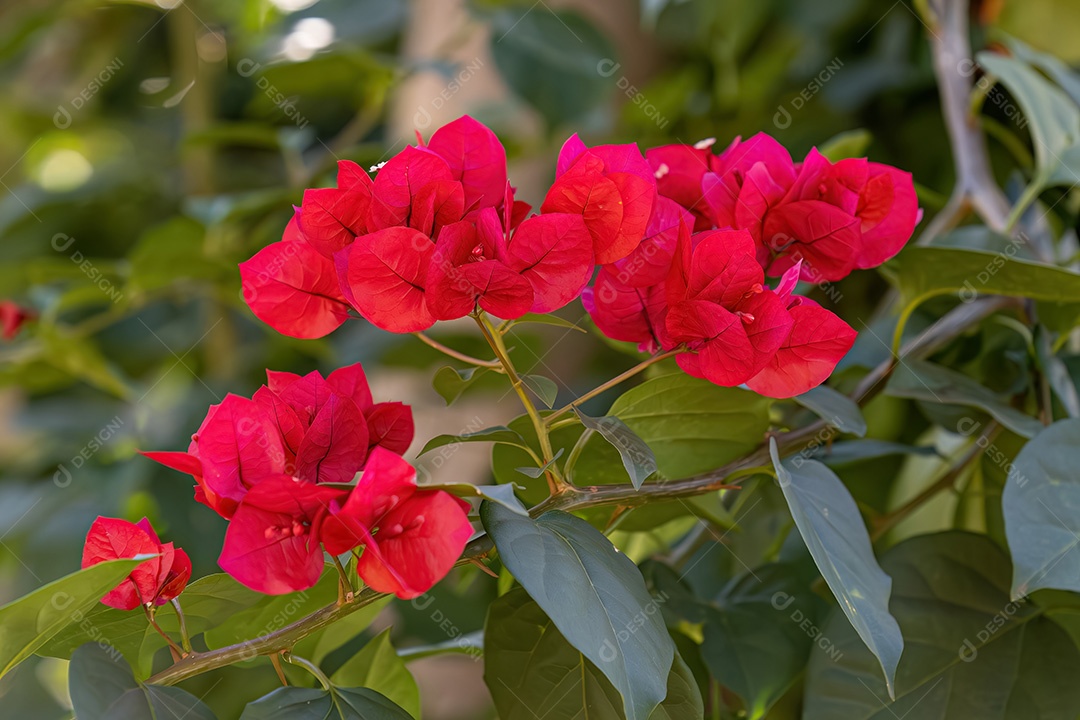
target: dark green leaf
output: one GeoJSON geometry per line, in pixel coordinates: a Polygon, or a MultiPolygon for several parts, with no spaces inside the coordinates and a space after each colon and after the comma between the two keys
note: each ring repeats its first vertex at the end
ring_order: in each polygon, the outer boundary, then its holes
{"type": "Polygon", "coordinates": [[[526,475],[528,477],[536,479],[545,474],[557,461],[563,455],[564,449],[560,448],[549,461],[539,468],[527,466],[515,468],[516,472],[526,475]]]}
{"type": "Polygon", "coordinates": [[[864,436],[867,428],[866,423],[858,406],[847,396],[825,385],[821,385],[803,394],[792,398],[796,402],[810,410],[842,432],[854,434],[860,437],[864,436]]]}
{"type": "Polygon", "coordinates": [[[415,718],[420,718],[420,695],[416,682],[390,642],[388,628],[369,641],[362,649],[346,661],[334,674],[331,679],[334,684],[347,687],[366,687],[378,692],[407,711],[415,718]]]}
{"type": "Polygon", "coordinates": [[[1031,438],[1044,427],[1039,421],[1005,404],[993,392],[966,376],[942,366],[919,360],[905,360],[896,367],[885,390],[889,395],[935,403],[978,408],[988,413],[1006,427],[1020,435],[1031,438]]]}
{"type": "Polygon", "coordinates": [[[523,385],[527,388],[548,408],[552,408],[557,400],[558,390],[558,385],[551,379],[541,375],[522,375],[520,378],[523,385]]]}
{"type": "Polygon", "coordinates": [[[657,459],[646,442],[639,437],[619,418],[612,416],[593,418],[583,413],[575,406],[574,412],[585,427],[598,433],[617,450],[634,487],[639,489],[645,480],[657,470],[657,459]]]}
{"type": "Polygon", "coordinates": [[[1034,342],[1038,363],[1041,370],[1069,417],[1075,418],[1080,417],[1080,395],[1078,395],[1077,388],[1064,362],[1052,352],[1051,339],[1048,330],[1041,325],[1036,329],[1034,342]]]}
{"type": "Polygon", "coordinates": [[[821,600],[798,586],[799,571],[788,564],[770,564],[759,568],[726,586],[713,606],[702,603],[703,619],[702,655],[713,677],[742,697],[748,718],[762,718],[795,682],[805,667],[817,629],[821,600]]]}
{"type": "Polygon", "coordinates": [[[1069,419],[1056,422],[1039,433],[1021,449],[1007,477],[1002,498],[1006,533],[1014,565],[1012,596],[1017,599],[1042,588],[1080,591],[1080,478],[1080,419],[1069,419]]]}
{"type": "Polygon", "coordinates": [[[546,9],[542,12],[534,12],[530,6],[517,6],[498,12],[494,17],[491,29],[491,48],[497,67],[511,89],[541,113],[552,127],[583,117],[592,109],[601,105],[615,88],[615,78],[606,77],[598,70],[606,61],[613,65],[614,52],[610,44],[594,26],[576,13],[546,9]]]}
{"type": "Polygon", "coordinates": [[[473,432],[454,435],[445,434],[433,437],[418,454],[422,455],[434,449],[455,443],[483,442],[505,443],[520,446],[525,446],[525,442],[521,435],[505,426],[496,426],[473,432]]]}
{"type": "MultiPolygon", "coordinates": [[[[517,497],[515,493],[516,486],[511,483],[500,485],[473,485],[469,483],[457,483],[453,484],[432,484],[422,486],[426,489],[442,490],[462,498],[476,497],[498,503],[521,515],[528,515],[527,509],[517,497]]],[[[525,468],[525,470],[533,471],[537,468],[525,468]]],[[[544,471],[539,471],[538,477],[544,471]]]]}
{"type": "Polygon", "coordinates": [[[438,369],[434,375],[432,382],[433,387],[449,406],[455,400],[470,386],[487,372],[490,368],[474,367],[459,369],[449,366],[445,366],[438,369]]]}
{"type": "Polygon", "coordinates": [[[484,639],[482,630],[460,635],[452,639],[430,645],[403,648],[398,651],[398,656],[406,661],[447,654],[463,654],[478,659],[482,656],[484,639]]]}
{"type": "MultiPolygon", "coordinates": [[[[622,420],[654,453],[660,473],[667,478],[681,478],[714,469],[751,451],[760,443],[769,425],[769,407],[773,401],[751,392],[735,388],[724,388],[680,372],[651,379],[627,391],[612,404],[608,414],[622,420]]],[[[579,468],[592,468],[591,464],[579,461],[579,468]]]]}
{"type": "Polygon", "coordinates": [[[937,454],[937,450],[931,446],[913,446],[894,442],[871,439],[861,439],[833,443],[827,447],[819,448],[814,458],[831,467],[838,467],[857,462],[893,455],[905,455],[909,454],[927,456],[937,454]]]}
{"type": "Polygon", "coordinates": [[[100,599],[122,581],[137,566],[150,556],[140,559],[128,559],[103,562],[75,572],[50,583],[0,608],[0,676],[4,675],[43,645],[73,623],[81,622],[86,614],[96,606],[100,599]]]}
{"type": "Polygon", "coordinates": [[[1023,61],[991,52],[981,52],[977,54],[978,63],[1003,83],[1022,108],[1031,132],[1036,160],[1036,173],[1032,183],[1039,189],[1060,184],[1072,185],[1080,180],[1080,108],[1064,93],[1023,61]]]}
{"type": "Polygon", "coordinates": [[[282,687],[247,705],[239,720],[411,720],[409,713],[375,691],[365,688],[341,688],[336,686],[329,690],[294,687],[282,687]]]}
{"type": "Polygon", "coordinates": [[[1075,681],[1075,669],[1080,666],[1080,653],[1060,626],[1046,618],[1038,606],[1009,601],[1009,560],[997,545],[984,536],[954,531],[913,537],[886,552],[881,563],[895,581],[891,606],[908,642],[897,671],[895,701],[890,702],[875,659],[836,610],[821,630],[826,643],[816,643],[807,671],[804,720],[895,720],[899,718],[936,718],[950,720],[1074,720],[1080,712],[1080,686],[1075,681]]]}
{"type": "Polygon", "coordinates": [[[666,695],[666,679],[674,656],[674,646],[638,569],[598,531],[581,519],[556,511],[547,512],[535,521],[516,514],[496,504],[483,503],[480,515],[496,546],[501,560],[534,600],[547,613],[564,637],[602,671],[623,697],[627,720],[646,719],[666,695]]]}
{"type": "Polygon", "coordinates": [[[185,720],[215,720],[214,714],[200,699],[178,688],[143,684],[136,681],[130,668],[116,650],[88,643],[74,652],[69,668],[69,689],[74,711],[79,720],[163,720],[181,717],[185,720]]]}
{"type": "MultiPolygon", "coordinates": [[[[618,720],[625,717],[619,693],[597,666],[569,643],[535,601],[523,589],[515,589],[496,600],[489,608],[485,631],[485,678],[501,718],[505,720],[533,720],[537,717],[564,718],[580,718],[584,720],[618,720]]],[[[648,716],[648,720],[699,720],[704,716],[702,701],[694,679],[682,658],[675,654],[663,702],[648,716]]]]}
{"type": "Polygon", "coordinates": [[[896,273],[899,285],[907,304],[906,313],[923,301],[938,295],[958,294],[962,300],[969,302],[982,294],[994,294],[1065,303],[1080,302],[1080,275],[1057,267],[1018,258],[1021,241],[1017,241],[1004,251],[992,252],[955,248],[910,246],[891,261],[891,267],[896,273]]]}
{"type": "Polygon", "coordinates": [[[770,451],[779,482],[798,529],[822,575],[858,634],[879,660],[890,696],[894,691],[893,680],[904,645],[898,625],[889,611],[891,580],[880,568],[874,556],[867,531],[854,500],[847,489],[831,470],[818,462],[797,457],[790,461],[780,462],[774,438],[770,443],[770,451]]]}

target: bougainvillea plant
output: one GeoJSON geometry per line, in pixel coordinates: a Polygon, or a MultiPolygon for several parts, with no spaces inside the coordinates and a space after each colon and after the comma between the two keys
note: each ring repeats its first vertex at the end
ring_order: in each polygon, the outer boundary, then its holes
{"type": "MultiPolygon", "coordinates": [[[[750,428],[750,443],[733,440],[687,461],[676,425],[654,426],[620,410],[635,406],[662,417],[666,402],[737,412],[792,398],[836,424],[855,404],[824,385],[855,342],[857,331],[806,291],[887,262],[905,246],[921,216],[910,174],[859,157],[832,161],[815,149],[797,163],[777,141],[763,133],[716,151],[713,140],[641,150],[635,144],[588,146],[575,134],[561,147],[552,184],[537,209],[518,199],[507,175],[506,151],[491,129],[463,116],[369,171],[348,160],[339,161],[335,186],[307,190],[279,240],[239,265],[245,301],[256,316],[279,332],[298,339],[322,338],[348,321],[367,322],[390,333],[410,333],[466,368],[450,370],[460,393],[478,371],[502,375],[526,413],[510,425],[426,439],[425,450],[460,442],[494,442],[496,485],[418,483],[416,469],[404,458],[415,438],[410,407],[376,399],[360,364],[302,376],[271,370],[251,399],[231,394],[209,410],[185,451],[146,451],[145,456],[194,479],[194,499],[228,523],[218,563],[225,574],[188,584],[192,566],[183,551],[159,540],[151,525],[99,517],[87,535],[82,572],[97,571],[97,594],[79,610],[88,616],[98,599],[118,613],[141,609],[150,626],[145,648],[169,647],[173,662],[162,669],[138,650],[139,668],[157,670],[146,687],[167,686],[215,668],[265,655],[286,683],[282,660],[310,669],[334,702],[349,704],[356,717],[408,717],[404,711],[376,692],[337,688],[310,656],[312,639],[389,594],[408,601],[426,594],[460,563],[479,565],[513,589],[490,615],[484,645],[489,664],[505,657],[536,628],[554,624],[552,639],[606,690],[610,718],[701,717],[703,699],[655,604],[671,599],[662,579],[649,579],[604,536],[632,508],[672,499],[725,493],[743,477],[766,473],[780,481],[806,544],[859,636],[876,656],[889,691],[903,641],[888,608],[889,588],[850,496],[824,512],[849,548],[841,558],[826,550],[799,494],[840,483],[824,466],[803,456],[781,461],[796,445],[750,428]],[[518,372],[506,336],[518,323],[563,321],[550,314],[580,300],[596,332],[638,358],[636,365],[558,408],[541,379],[518,372]],[[259,608],[263,597],[311,593],[328,581],[338,599],[313,614],[228,642],[214,634],[207,596],[226,597],[238,608],[259,608]],[[473,357],[424,334],[437,323],[469,317],[492,357],[473,357]],[[605,417],[586,416],[580,406],[641,373],[651,378],[619,399],[605,417]],[[194,649],[191,638],[202,631],[206,649],[194,649]]],[[[529,706],[488,666],[492,696],[507,718],[529,706]]],[[[264,713],[275,702],[273,693],[248,707],[264,713]]],[[[15,333],[20,320],[5,317],[5,332],[15,333]]]]}

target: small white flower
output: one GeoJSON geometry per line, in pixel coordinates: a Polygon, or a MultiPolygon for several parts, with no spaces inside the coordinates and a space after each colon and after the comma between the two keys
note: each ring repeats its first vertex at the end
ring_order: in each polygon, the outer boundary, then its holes
{"type": "Polygon", "coordinates": [[[712,137],[701,140],[694,144],[694,148],[698,150],[704,150],[710,148],[716,141],[716,137],[712,137]]]}

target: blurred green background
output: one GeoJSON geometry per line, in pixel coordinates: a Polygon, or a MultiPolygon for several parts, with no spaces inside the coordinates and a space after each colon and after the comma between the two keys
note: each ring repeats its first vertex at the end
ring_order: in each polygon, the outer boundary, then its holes
{"type": "MultiPolygon", "coordinates": [[[[668,0],[488,1],[441,0],[129,0],[29,0],[0,8],[0,297],[31,308],[38,317],[14,339],[0,344],[0,604],[78,567],[83,536],[94,516],[150,517],[162,534],[190,552],[197,576],[214,571],[225,522],[191,500],[191,482],[136,455],[136,449],[182,449],[208,408],[229,392],[251,394],[268,368],[304,372],[363,361],[378,400],[406,400],[417,412],[418,448],[433,434],[506,422],[514,407],[495,382],[448,409],[429,384],[440,357],[411,337],[392,336],[355,321],[323,341],[291,341],[256,321],[242,302],[236,264],[278,237],[305,187],[330,184],[338,157],[371,165],[465,112],[494,127],[509,149],[512,182],[535,204],[552,178],[559,144],[575,130],[591,143],[636,141],[643,146],[772,133],[797,156],[839,134],[871,158],[913,171],[926,212],[934,212],[952,187],[951,162],[918,8],[885,0],[668,0]]],[[[554,377],[567,400],[631,361],[592,337],[549,327],[514,339],[535,356],[535,371],[554,377]]],[[[1067,60],[1080,60],[1080,4],[996,1],[975,7],[979,35],[999,27],[1067,60]]],[[[428,718],[486,717],[490,712],[479,663],[460,657],[414,662],[428,718]]],[[[5,717],[64,718],[62,662],[33,660],[0,682],[5,717]]],[[[189,685],[226,718],[277,681],[264,669],[224,672],[221,687],[189,685]]],[[[462,633],[481,628],[485,608],[468,573],[459,573],[437,590],[441,610],[462,633]]],[[[387,611],[397,646],[446,640],[447,631],[429,610],[400,602],[387,611]]],[[[875,273],[861,273],[846,281],[837,311],[846,318],[868,316],[885,285],[875,273]]],[[[424,466],[438,480],[484,482],[486,455],[470,448],[424,466]]],[[[434,334],[465,349],[475,342],[469,326],[448,324],[434,334]]],[[[562,312],[576,322],[584,313],[576,303],[562,312]]]]}

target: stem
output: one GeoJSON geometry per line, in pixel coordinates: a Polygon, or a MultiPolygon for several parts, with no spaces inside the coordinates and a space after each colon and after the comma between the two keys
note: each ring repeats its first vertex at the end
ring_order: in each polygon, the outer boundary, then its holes
{"type": "Polygon", "coordinates": [[[177,645],[173,639],[159,626],[154,618],[153,612],[145,603],[142,607],[149,623],[165,640],[170,648],[179,656],[182,658],[189,654],[184,649],[177,645]]]}
{"type": "Polygon", "coordinates": [[[1038,182],[1032,181],[1024,190],[1013,207],[1006,219],[1005,226],[1005,230],[1006,234],[1010,233],[1030,206],[1035,202],[1040,194],[1042,188],[1038,182]]]}
{"type": "Polygon", "coordinates": [[[635,376],[651,365],[676,355],[684,350],[676,349],[667,352],[652,356],[617,376],[582,395],[572,402],[548,415],[544,421],[549,426],[556,419],[572,410],[572,409],[635,376]]]}
{"type": "Polygon", "coordinates": [[[178,598],[172,598],[171,603],[177,615],[181,640],[185,653],[192,653],[192,648],[188,631],[186,625],[186,620],[181,608],[178,598]]]}
{"type": "Polygon", "coordinates": [[[417,332],[413,335],[429,346],[450,357],[466,363],[481,367],[503,370],[498,360],[482,360],[457,351],[435,340],[422,332],[417,332]]]}
{"type": "Polygon", "coordinates": [[[910,501],[877,519],[870,535],[872,542],[876,542],[890,530],[943,490],[953,487],[956,481],[971,462],[977,459],[983,451],[984,443],[989,443],[1000,431],[1000,427],[992,421],[981,434],[978,442],[974,442],[955,464],[938,480],[910,501]]]}
{"type": "Polygon", "coordinates": [[[512,363],[502,338],[491,325],[481,310],[474,317],[482,333],[500,362],[534,427],[541,449],[542,467],[547,467],[545,474],[551,495],[557,495],[565,489],[566,484],[560,476],[558,469],[552,462],[554,456],[547,427],[528,394],[517,372],[512,363]]]}
{"type": "Polygon", "coordinates": [[[300,657],[287,652],[281,655],[282,659],[289,663],[303,667],[315,677],[318,679],[324,690],[331,690],[332,684],[328,677],[323,673],[319,667],[310,661],[300,657]]]}

